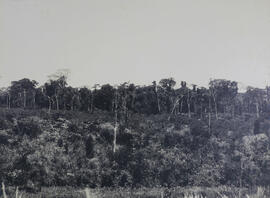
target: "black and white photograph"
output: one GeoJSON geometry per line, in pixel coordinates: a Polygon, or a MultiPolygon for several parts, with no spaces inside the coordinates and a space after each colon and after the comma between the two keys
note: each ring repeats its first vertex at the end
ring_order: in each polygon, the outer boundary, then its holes
{"type": "Polygon", "coordinates": [[[0,198],[270,198],[270,0],[0,0],[0,198]]]}

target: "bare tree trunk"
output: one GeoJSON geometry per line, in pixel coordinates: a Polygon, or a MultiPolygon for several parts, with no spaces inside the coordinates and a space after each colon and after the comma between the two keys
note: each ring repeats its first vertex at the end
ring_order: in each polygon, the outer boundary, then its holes
{"type": "Polygon", "coordinates": [[[194,100],[193,105],[194,109],[194,113],[197,115],[198,114],[197,110],[198,112],[197,104],[194,100]]]}
{"type": "Polygon", "coordinates": [[[188,88],[187,104],[188,106],[188,117],[191,118],[191,112],[190,105],[191,101],[190,92],[188,88]]]}
{"type": "Polygon", "coordinates": [[[158,96],[158,94],[156,94],[157,96],[156,95],[157,101],[158,113],[160,113],[161,112],[160,103],[158,96]]]}
{"type": "Polygon", "coordinates": [[[74,97],[76,96],[73,96],[71,102],[71,110],[74,111],[74,97]]]}
{"type": "Polygon", "coordinates": [[[209,104],[208,117],[208,131],[211,136],[211,99],[209,96],[209,104]]]}
{"type": "Polygon", "coordinates": [[[90,104],[90,113],[93,113],[94,107],[93,109],[94,96],[94,95],[93,92],[91,97],[90,104]]]}
{"type": "Polygon", "coordinates": [[[177,99],[174,104],[173,108],[168,118],[168,122],[170,120],[171,116],[176,108],[177,104],[178,104],[180,99],[177,99]]]}
{"type": "Polygon", "coordinates": [[[15,196],[15,198],[19,198],[19,192],[18,187],[16,187],[15,196]]]}
{"type": "Polygon", "coordinates": [[[203,111],[202,106],[202,101],[200,104],[200,118],[201,120],[203,116],[201,115],[203,114],[202,111],[203,111]]]}
{"type": "Polygon", "coordinates": [[[51,106],[52,106],[51,102],[51,98],[48,96],[47,95],[49,103],[48,111],[50,114],[51,110],[51,106]]]}
{"type": "Polygon", "coordinates": [[[90,194],[90,190],[87,188],[85,188],[85,190],[86,198],[91,198],[90,194]]]}
{"type": "Polygon", "coordinates": [[[241,198],[242,194],[242,181],[243,167],[243,163],[241,158],[240,161],[240,171],[239,186],[239,193],[238,197],[241,198]]]}
{"type": "Polygon", "coordinates": [[[259,105],[257,101],[256,103],[256,115],[258,119],[259,117],[259,105]]]}
{"type": "Polygon", "coordinates": [[[90,112],[91,106],[90,108],[91,102],[91,96],[87,102],[87,112],[90,112]]]}
{"type": "Polygon", "coordinates": [[[183,111],[183,98],[181,99],[180,110],[180,115],[183,111]]]}
{"type": "Polygon", "coordinates": [[[191,113],[190,104],[190,100],[187,105],[188,105],[188,117],[191,118],[191,113]]]}
{"type": "Polygon", "coordinates": [[[10,110],[11,107],[11,97],[9,93],[9,105],[8,106],[10,110]]]}
{"type": "Polygon", "coordinates": [[[56,103],[56,108],[58,112],[59,110],[59,102],[58,97],[59,96],[55,95],[56,103]]]}
{"type": "Polygon", "coordinates": [[[114,112],[114,121],[115,119],[114,127],[114,132],[113,147],[113,153],[117,152],[116,151],[116,142],[117,136],[118,122],[117,118],[118,114],[118,93],[117,89],[115,94],[115,98],[114,109],[115,107],[114,112]]]}
{"type": "Polygon", "coordinates": [[[10,109],[8,108],[9,106],[9,99],[7,94],[6,101],[7,105],[7,109],[10,109]]]}
{"type": "Polygon", "coordinates": [[[33,92],[33,107],[35,110],[36,102],[36,92],[33,92]]]}
{"type": "Polygon", "coordinates": [[[218,114],[217,103],[215,97],[213,97],[214,101],[215,109],[215,114],[217,120],[218,118],[218,114]]]}
{"type": "Polygon", "coordinates": [[[156,82],[155,81],[153,82],[155,95],[156,96],[157,108],[159,114],[161,111],[160,106],[160,102],[158,97],[157,88],[156,82]]]}
{"type": "Polygon", "coordinates": [[[23,107],[26,108],[26,90],[24,88],[23,93],[23,107]]]}
{"type": "MultiPolygon", "coordinates": [[[[136,93],[136,89],[135,89],[132,94],[132,97],[131,108],[134,112],[135,110],[135,103],[136,93]]],[[[159,106],[159,108],[160,108],[160,107],[159,106]]]]}
{"type": "Polygon", "coordinates": [[[66,111],[66,101],[64,97],[63,101],[64,99],[63,106],[63,110],[66,111]]]}
{"type": "Polygon", "coordinates": [[[10,109],[10,94],[7,94],[7,108],[10,109]]]}
{"type": "Polygon", "coordinates": [[[7,195],[6,194],[4,182],[2,182],[2,188],[3,198],[7,198],[7,195]]]}

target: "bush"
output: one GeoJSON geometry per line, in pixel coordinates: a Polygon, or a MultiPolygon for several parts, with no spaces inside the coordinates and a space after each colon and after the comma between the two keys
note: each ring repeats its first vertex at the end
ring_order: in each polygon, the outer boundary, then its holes
{"type": "Polygon", "coordinates": [[[0,130],[2,130],[10,128],[12,125],[9,121],[4,119],[0,119],[0,130]]]}
{"type": "Polygon", "coordinates": [[[21,136],[26,135],[32,138],[34,138],[41,134],[42,132],[40,125],[33,120],[23,119],[25,120],[22,120],[18,121],[17,126],[15,126],[14,130],[16,134],[21,136]]]}

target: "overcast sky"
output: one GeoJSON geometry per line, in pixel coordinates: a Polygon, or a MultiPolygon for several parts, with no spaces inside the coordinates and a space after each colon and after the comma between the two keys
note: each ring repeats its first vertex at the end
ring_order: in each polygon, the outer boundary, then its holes
{"type": "Polygon", "coordinates": [[[62,68],[66,68],[70,70],[69,84],[73,86],[92,86],[96,83],[109,83],[113,84],[128,81],[138,84],[149,84],[154,80],[158,81],[162,78],[173,77],[179,82],[183,80],[200,85],[207,85],[210,78],[224,78],[241,82],[247,85],[263,87],[270,82],[270,0],[0,0],[0,87],[9,85],[10,81],[26,77],[43,83],[47,80],[47,76],[62,68]]]}

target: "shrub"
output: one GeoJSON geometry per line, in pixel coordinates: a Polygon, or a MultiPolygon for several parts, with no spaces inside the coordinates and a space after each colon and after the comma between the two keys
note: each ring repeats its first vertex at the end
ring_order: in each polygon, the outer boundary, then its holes
{"type": "Polygon", "coordinates": [[[26,135],[32,138],[34,138],[41,134],[42,132],[41,128],[40,128],[39,124],[32,120],[26,119],[18,121],[17,126],[15,126],[14,130],[16,134],[22,136],[22,135],[26,135]]]}

